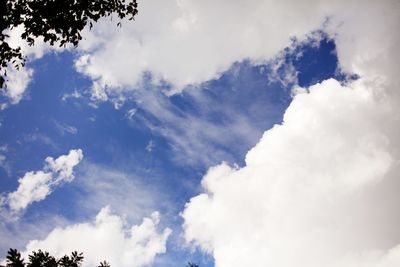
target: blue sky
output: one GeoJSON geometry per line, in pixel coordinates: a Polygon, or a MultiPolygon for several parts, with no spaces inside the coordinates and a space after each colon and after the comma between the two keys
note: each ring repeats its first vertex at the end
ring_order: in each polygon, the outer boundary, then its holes
{"type": "MultiPolygon", "coordinates": [[[[79,229],[96,232],[94,219],[104,207],[109,206],[111,211],[103,220],[122,219],[126,236],[130,226],[147,226],[142,220],[159,211],[159,223],[156,215],[147,223],[154,226],[135,234],[155,243],[120,246],[120,250],[135,249],[139,252],[128,260],[143,259],[132,266],[184,266],[189,260],[204,266],[228,266],[239,257],[238,266],[249,266],[254,254],[241,254],[253,247],[245,243],[259,242],[260,266],[294,266],[275,256],[266,256],[270,250],[279,255],[283,251],[312,267],[344,254],[381,249],[383,257],[376,259],[351,259],[361,266],[395,266],[399,258],[386,259],[385,250],[391,249],[396,257],[400,235],[393,225],[399,221],[396,202],[395,191],[399,184],[392,174],[396,169],[391,165],[397,158],[396,119],[380,126],[382,115],[395,113],[396,96],[387,93],[386,109],[372,100],[365,104],[367,91],[385,92],[392,85],[397,86],[396,80],[390,75],[383,80],[389,84],[369,85],[385,72],[383,62],[378,61],[376,70],[368,68],[375,58],[359,62],[367,52],[353,58],[348,56],[356,44],[346,44],[348,40],[365,40],[357,27],[347,29],[330,27],[326,16],[314,27],[304,26],[306,35],[291,36],[287,32],[285,45],[242,48],[233,56],[228,43],[224,51],[215,40],[218,53],[202,62],[200,50],[176,51],[176,62],[170,61],[169,56],[152,62],[153,58],[135,58],[136,53],[148,54],[145,35],[143,49],[124,56],[127,62],[119,61],[132,41],[132,51],[137,48],[127,33],[140,35],[140,26],[148,20],[144,11],[145,20],[126,32],[119,32],[130,42],[122,44],[118,36],[109,44],[96,29],[87,35],[88,42],[78,48],[61,51],[45,51],[43,57],[28,51],[32,58],[26,68],[34,71],[20,101],[13,101],[8,93],[2,94],[1,102],[8,105],[0,112],[0,236],[0,252],[3,256],[11,246],[26,251],[40,247],[56,249],[53,253],[63,253],[63,235],[57,236],[53,229],[72,229],[69,235],[85,239],[79,229]],[[303,258],[291,250],[299,244],[319,249],[319,242],[329,240],[331,231],[325,225],[319,229],[322,218],[339,223],[337,229],[344,237],[358,221],[369,220],[360,233],[355,233],[346,252],[340,245],[320,253],[321,257],[303,258]],[[12,195],[31,171],[52,177],[47,183],[51,191],[20,209],[13,208],[12,195]],[[325,239],[302,237],[303,231],[309,231],[308,227],[321,230],[325,239]],[[371,238],[365,241],[365,246],[359,245],[363,231],[372,230],[371,238]],[[285,218],[287,233],[273,223],[278,218],[285,218]],[[361,185],[388,181],[374,191],[361,185]],[[199,57],[188,62],[184,55],[193,51],[199,51],[199,57]],[[321,200],[321,207],[315,207],[305,195],[321,200]],[[250,241],[246,238],[254,235],[268,241],[250,241]],[[350,215],[354,210],[356,215],[342,224],[340,219],[350,215]],[[373,203],[369,216],[364,213],[364,206],[373,203]],[[280,196],[289,202],[277,202],[269,196],[280,196]],[[294,242],[286,244],[288,233],[293,233],[294,242]],[[61,155],[66,155],[59,169],[56,162],[61,155]],[[385,225],[391,234],[382,234],[380,225],[385,225]],[[351,202],[351,212],[340,205],[351,202]],[[150,255],[139,254],[143,245],[150,255]],[[254,223],[255,233],[245,227],[254,223]],[[87,62],[80,64],[87,54],[91,57],[87,62]],[[247,179],[245,185],[240,183],[242,175],[247,179]],[[383,218],[378,224],[374,219],[377,215],[383,218]],[[138,66],[146,61],[144,72],[138,66]],[[62,172],[69,168],[73,171],[67,175],[62,172]],[[347,92],[360,92],[360,98],[352,94],[347,92]],[[114,45],[122,50],[109,50],[114,45]],[[264,210],[264,203],[273,203],[264,210]],[[299,219],[298,225],[288,223],[299,219]],[[291,197],[299,202],[290,204],[291,197]],[[269,181],[276,176],[279,182],[269,181]],[[119,70],[114,64],[124,65],[119,70]],[[384,206],[389,212],[380,212],[384,206]],[[84,156],[79,158],[79,148],[84,156]]],[[[185,21],[173,24],[183,31],[193,23],[190,15],[183,15],[185,21]]],[[[268,27],[260,26],[271,41],[282,37],[268,27]]],[[[376,11],[373,6],[364,6],[366,12],[379,16],[385,12],[386,5],[376,11]]],[[[338,22],[358,26],[366,18],[362,17],[349,21],[346,16],[338,22]]],[[[195,8],[189,5],[182,8],[184,14],[196,14],[195,8]]],[[[98,259],[90,251],[86,252],[89,264],[98,259]]],[[[115,251],[103,256],[113,264],[115,251]]],[[[107,22],[101,22],[98,29],[109,29],[107,22]]],[[[258,26],[261,22],[242,22],[247,34],[246,23],[258,26]]],[[[333,14],[341,18],[341,13],[334,8],[333,14]]],[[[286,22],[288,29],[296,22],[286,22]]],[[[122,260],[114,266],[127,264],[122,260]]],[[[393,12],[393,21],[399,13],[393,12]]]]}
{"type": "MultiPolygon", "coordinates": [[[[168,97],[161,93],[162,89],[146,85],[137,93],[138,97],[126,100],[118,109],[108,102],[92,105],[86,91],[90,84],[88,80],[73,69],[74,53],[64,52],[60,54],[52,54],[32,63],[35,75],[25,99],[20,103],[5,110],[2,114],[1,143],[7,147],[5,166],[1,169],[2,175],[1,186],[4,192],[11,191],[18,186],[17,178],[29,171],[41,169],[45,158],[50,155],[56,157],[73,148],[81,148],[84,152],[84,160],[75,170],[77,178],[74,182],[57,189],[43,202],[32,204],[20,220],[33,224],[38,217],[59,216],[68,221],[76,222],[95,215],[104,203],[94,209],[80,210],[81,204],[76,202],[87,201],[85,195],[92,192],[82,192],[79,186],[80,175],[83,180],[88,168],[100,168],[125,175],[162,196],[164,203],[152,203],[147,209],[160,210],[168,216],[169,222],[179,231],[180,218],[176,216],[190,198],[199,192],[198,184],[208,168],[223,161],[233,164],[243,165],[244,155],[259,139],[264,131],[281,122],[283,114],[291,100],[291,90],[277,81],[269,80],[269,64],[255,66],[246,61],[236,63],[218,78],[190,89],[180,94],[168,97]],[[235,140],[222,140],[224,136],[206,136],[200,131],[201,140],[191,140],[192,136],[182,128],[174,129],[175,120],[183,120],[189,124],[192,116],[201,123],[210,123],[218,131],[225,131],[229,126],[225,122],[242,115],[252,127],[251,137],[238,139],[234,137],[242,133],[229,132],[235,140]],[[170,127],[179,138],[187,138],[189,142],[202,142],[198,145],[201,150],[194,153],[206,153],[202,162],[183,148],[175,148],[174,140],[169,139],[158,128],[170,127]],[[166,112],[174,112],[174,120],[159,118],[149,112],[138,103],[142,94],[159,99],[166,112]],[[75,92],[82,94],[79,98],[67,97],[75,92]],[[190,157],[187,161],[180,161],[181,157],[190,157]],[[130,116],[129,111],[135,109],[135,114],[130,116]]],[[[315,47],[305,44],[300,46],[303,55],[295,59],[293,54],[286,55],[284,59],[291,62],[298,71],[299,86],[307,86],[327,78],[334,77],[338,71],[333,40],[322,39],[320,46],[315,47]]],[[[134,214],[126,214],[136,220],[145,214],[134,214]]],[[[2,244],[3,255],[11,244],[2,244]]],[[[181,260],[183,264],[190,256],[185,255],[181,260]]],[[[131,196],[131,201],[135,202],[135,196],[131,196]]],[[[24,244],[16,241],[15,246],[24,244]]],[[[115,192],[107,192],[111,197],[115,192]]],[[[207,128],[198,130],[207,132],[207,128]]],[[[118,178],[112,182],[118,184],[118,178]]]]}

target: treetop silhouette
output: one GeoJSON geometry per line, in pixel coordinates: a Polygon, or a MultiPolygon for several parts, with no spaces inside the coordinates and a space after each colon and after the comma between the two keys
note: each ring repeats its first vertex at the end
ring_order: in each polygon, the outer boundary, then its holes
{"type": "MultiPolygon", "coordinates": [[[[52,256],[47,252],[40,250],[33,252],[28,256],[29,260],[26,264],[23,258],[21,258],[21,254],[15,249],[10,248],[7,255],[6,260],[6,267],[80,267],[84,261],[83,253],[79,253],[76,251],[72,252],[70,256],[66,255],[58,259],[52,256]]],[[[103,260],[97,267],[111,267],[109,263],[103,260]]],[[[198,265],[193,263],[189,262],[187,267],[199,267],[198,265]]]]}
{"type": "Polygon", "coordinates": [[[21,47],[13,48],[8,44],[6,31],[18,26],[22,25],[24,30],[21,36],[31,47],[35,42],[35,38],[39,37],[43,37],[44,42],[54,45],[58,42],[59,46],[64,46],[70,44],[77,46],[82,37],[81,32],[86,26],[93,27],[93,22],[97,22],[101,17],[117,16],[119,20],[116,25],[121,27],[121,20],[125,18],[132,21],[138,12],[138,5],[136,0],[33,0],[0,0],[0,7],[0,88],[4,88],[7,74],[7,66],[11,66],[17,69],[24,66],[25,62],[25,58],[21,51],[21,47]]]}

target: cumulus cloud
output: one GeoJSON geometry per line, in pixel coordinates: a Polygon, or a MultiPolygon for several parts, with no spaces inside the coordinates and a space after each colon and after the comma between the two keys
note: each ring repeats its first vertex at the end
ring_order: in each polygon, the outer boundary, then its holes
{"type": "MultiPolygon", "coordinates": [[[[360,75],[359,80],[343,85],[334,80],[328,80],[306,89],[296,88],[293,101],[285,113],[283,123],[265,132],[259,143],[246,155],[246,165],[242,168],[234,168],[224,164],[211,168],[202,182],[205,192],[191,199],[183,213],[186,240],[209,252],[214,256],[217,267],[238,266],[273,266],[277,267],[312,266],[379,266],[394,267],[400,265],[399,196],[400,182],[398,178],[400,153],[399,140],[400,121],[398,104],[400,83],[398,62],[400,55],[395,51],[400,38],[397,26],[400,22],[400,6],[398,1],[317,1],[308,1],[303,4],[312,10],[329,15],[325,31],[336,40],[339,63],[342,69],[360,75]]],[[[300,8],[296,19],[306,20],[304,10],[300,8]]],[[[272,10],[281,16],[280,9],[273,6],[272,10]]],[[[282,19],[274,17],[276,23],[287,23],[282,19]]]]}
{"type": "Polygon", "coordinates": [[[98,213],[94,222],[82,223],[71,225],[65,228],[55,228],[44,240],[33,240],[29,242],[23,255],[27,255],[32,251],[40,249],[47,251],[58,257],[68,254],[76,250],[84,253],[84,261],[83,266],[97,266],[100,261],[107,260],[112,266],[133,267],[149,266],[158,254],[165,253],[166,249],[166,242],[171,232],[170,228],[166,228],[161,231],[158,230],[159,218],[159,213],[155,212],[148,218],[144,218],[140,225],[134,225],[129,227],[122,217],[112,214],[109,207],[105,207],[98,213]]]}
{"type": "MultiPolygon", "coordinates": [[[[310,92],[296,95],[292,103],[285,113],[283,123],[266,132],[258,144],[246,154],[246,167],[237,169],[224,164],[211,168],[201,182],[206,192],[191,199],[183,213],[186,240],[193,242],[214,255],[217,267],[237,266],[387,266],[394,267],[400,263],[400,255],[396,245],[400,244],[398,225],[400,221],[400,211],[384,202],[389,200],[389,188],[396,182],[397,191],[400,185],[393,171],[398,171],[399,148],[394,151],[391,145],[398,141],[382,118],[393,116],[399,110],[390,104],[390,100],[376,99],[373,91],[360,80],[344,87],[332,79],[308,88],[310,92]]],[[[395,203],[399,203],[399,198],[395,196],[395,203]]]]}
{"type": "Polygon", "coordinates": [[[399,128],[398,91],[399,86],[398,69],[398,55],[393,48],[400,38],[395,26],[399,21],[399,5],[391,1],[365,3],[356,13],[355,1],[338,9],[337,16],[331,19],[343,22],[328,30],[336,40],[340,66],[361,76],[359,80],[344,87],[332,79],[309,88],[309,93],[297,94],[285,114],[283,123],[266,132],[261,140],[246,156],[246,167],[237,170],[224,164],[211,169],[203,179],[204,193],[192,199],[184,211],[186,238],[214,255],[217,266],[267,266],[397,266],[400,261],[399,247],[400,235],[398,228],[400,217],[396,204],[399,200],[395,193],[400,187],[397,176],[399,156],[398,135],[399,128]]]}
{"type": "Polygon", "coordinates": [[[7,205],[13,213],[17,213],[23,210],[32,203],[40,201],[44,199],[59,185],[66,182],[70,182],[74,179],[73,168],[83,159],[83,154],[81,149],[77,149],[73,150],[70,150],[67,155],[63,155],[55,159],[51,157],[47,157],[45,160],[46,163],[42,171],[32,171],[28,172],[18,180],[19,184],[16,191],[8,193],[3,199],[3,205],[7,205]]]}
{"type": "Polygon", "coordinates": [[[45,160],[47,165],[46,166],[52,173],[56,173],[58,174],[56,182],[57,181],[70,181],[74,179],[73,170],[74,167],[81,161],[83,157],[83,153],[81,149],[76,149],[74,150],[70,150],[68,154],[67,155],[63,155],[57,158],[58,159],[54,159],[51,157],[47,157],[45,160]]]}

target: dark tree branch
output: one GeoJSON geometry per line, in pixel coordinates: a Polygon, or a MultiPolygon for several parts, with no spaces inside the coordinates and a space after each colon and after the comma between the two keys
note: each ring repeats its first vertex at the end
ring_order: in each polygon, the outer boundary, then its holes
{"type": "Polygon", "coordinates": [[[33,0],[0,0],[0,88],[4,87],[7,75],[6,68],[10,65],[17,69],[24,66],[26,58],[21,54],[21,48],[11,48],[7,42],[7,38],[6,31],[20,25],[24,26],[24,31],[21,36],[30,46],[34,45],[36,38],[43,37],[44,42],[48,43],[53,46],[58,42],[60,47],[69,44],[77,46],[82,37],[81,32],[87,26],[92,27],[93,23],[98,21],[102,17],[114,16],[118,17],[119,21],[116,25],[120,26],[122,19],[133,20],[138,12],[138,5],[136,0],[33,0]]]}

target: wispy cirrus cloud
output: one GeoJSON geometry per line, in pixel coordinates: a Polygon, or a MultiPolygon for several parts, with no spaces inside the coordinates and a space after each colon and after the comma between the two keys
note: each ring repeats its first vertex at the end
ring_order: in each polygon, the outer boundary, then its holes
{"type": "Polygon", "coordinates": [[[105,165],[91,163],[86,161],[80,168],[80,174],[73,186],[79,194],[76,196],[75,207],[83,212],[79,216],[86,214],[93,214],[105,206],[111,206],[118,214],[123,214],[129,219],[133,221],[141,220],[145,216],[155,210],[171,211],[173,205],[167,193],[160,188],[145,181],[154,178],[149,176],[149,173],[142,171],[138,168],[134,171],[118,170],[105,165]]]}
{"type": "Polygon", "coordinates": [[[143,125],[150,129],[153,135],[160,136],[166,140],[174,160],[180,164],[195,166],[208,166],[224,160],[239,163],[237,156],[242,154],[257,142],[264,130],[279,122],[284,111],[290,100],[290,90],[284,90],[277,84],[268,84],[268,77],[260,73],[262,66],[253,67],[249,64],[234,65],[220,80],[202,84],[202,88],[189,88],[181,94],[173,96],[167,96],[158,87],[154,88],[146,87],[142,90],[137,90],[132,97],[136,107],[128,111],[127,118],[132,126],[143,125]]]}
{"type": "Polygon", "coordinates": [[[78,133],[78,129],[75,127],[71,125],[68,125],[68,124],[56,121],[54,123],[57,129],[60,133],[61,135],[68,134],[72,134],[74,135],[78,133]]]}

